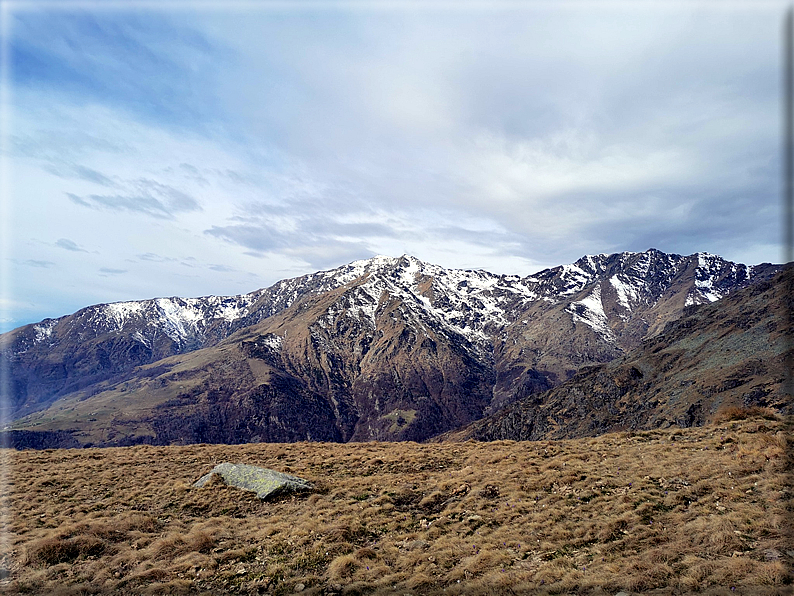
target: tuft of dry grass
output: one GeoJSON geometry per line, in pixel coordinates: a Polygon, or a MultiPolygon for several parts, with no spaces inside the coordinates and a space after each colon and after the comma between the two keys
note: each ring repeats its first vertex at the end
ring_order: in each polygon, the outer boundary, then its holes
{"type": "Polygon", "coordinates": [[[718,411],[715,415],[713,423],[718,424],[725,422],[740,420],[745,420],[749,418],[762,418],[770,420],[780,420],[779,415],[771,408],[756,406],[748,407],[732,406],[718,411]]]}
{"type": "Polygon", "coordinates": [[[30,544],[26,550],[26,562],[30,564],[41,564],[51,566],[60,563],[70,562],[80,557],[95,557],[103,554],[108,548],[107,543],[95,536],[87,535],[82,535],[69,538],[50,537],[41,539],[30,544]]]}
{"type": "Polygon", "coordinates": [[[792,538],[785,525],[794,503],[787,457],[789,421],[758,411],[726,413],[719,424],[700,428],[626,432],[570,441],[417,444],[413,443],[204,445],[12,452],[1,452],[10,465],[9,484],[2,493],[10,510],[4,526],[12,547],[2,563],[11,575],[0,581],[3,594],[293,594],[335,595],[450,594],[610,594],[619,593],[784,594],[791,588],[792,538]],[[191,484],[220,461],[240,461],[306,477],[318,487],[314,493],[265,502],[248,493],[218,483],[198,490],[191,484]]]}

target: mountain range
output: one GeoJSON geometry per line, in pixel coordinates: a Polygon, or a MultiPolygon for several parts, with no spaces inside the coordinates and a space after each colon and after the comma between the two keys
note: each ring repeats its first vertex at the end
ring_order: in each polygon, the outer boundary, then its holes
{"type": "Polygon", "coordinates": [[[731,408],[770,408],[782,413],[792,414],[791,392],[785,388],[786,370],[790,371],[793,355],[792,314],[794,310],[794,269],[788,268],[773,279],[762,281],[735,292],[717,302],[687,308],[680,319],[667,323],[662,332],[648,339],[638,348],[608,363],[584,367],[568,381],[544,393],[509,405],[492,415],[462,428],[439,436],[435,440],[529,440],[574,438],[624,430],[701,426],[721,413],[728,414],[731,408]]]}
{"type": "Polygon", "coordinates": [[[67,316],[21,327],[0,336],[2,365],[8,374],[9,397],[4,407],[14,445],[63,446],[194,443],[198,442],[424,440],[451,431],[478,438],[535,438],[594,434],[617,428],[702,424],[725,405],[758,404],[788,408],[782,393],[782,371],[791,328],[786,322],[785,268],[769,264],[746,266],[706,253],[683,256],[652,250],[590,256],[528,276],[497,275],[480,270],[447,269],[410,257],[378,257],[276,283],[272,287],[233,297],[165,298],[91,306],[67,316]]]}

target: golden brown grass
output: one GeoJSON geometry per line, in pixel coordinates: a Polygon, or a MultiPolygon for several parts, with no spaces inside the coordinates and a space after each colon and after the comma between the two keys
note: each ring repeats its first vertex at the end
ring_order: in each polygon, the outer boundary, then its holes
{"type": "Polygon", "coordinates": [[[759,406],[745,407],[732,406],[719,410],[714,417],[714,423],[717,424],[724,422],[758,417],[772,420],[776,420],[778,416],[773,409],[759,406]]]}
{"type": "Polygon", "coordinates": [[[7,528],[11,549],[3,562],[11,575],[0,583],[7,594],[292,594],[298,589],[304,594],[614,594],[619,591],[648,594],[786,594],[791,583],[792,542],[786,526],[793,504],[787,458],[786,423],[763,412],[743,412],[711,427],[621,433],[571,441],[417,444],[411,443],[206,445],[102,449],[2,452],[10,466],[7,528]],[[191,484],[220,461],[246,462],[298,475],[316,483],[317,492],[264,503],[253,494],[217,484],[197,490],[191,484]]]}

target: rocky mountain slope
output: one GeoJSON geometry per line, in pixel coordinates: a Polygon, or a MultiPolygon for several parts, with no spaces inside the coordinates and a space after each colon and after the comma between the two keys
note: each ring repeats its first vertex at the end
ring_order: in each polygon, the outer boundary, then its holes
{"type": "Polygon", "coordinates": [[[23,327],[0,337],[12,387],[8,416],[18,420],[14,428],[31,431],[64,431],[82,443],[123,444],[134,442],[219,442],[394,439],[421,440],[471,422],[517,400],[545,391],[571,378],[582,366],[613,361],[657,334],[690,306],[709,303],[751,284],[769,279],[780,267],[774,265],[744,266],[704,253],[686,256],[651,251],[591,256],[523,278],[478,271],[449,270],[408,257],[377,257],[335,269],[280,282],[269,288],[238,297],[170,298],[92,306],[68,316],[23,327]]]}
{"type": "Polygon", "coordinates": [[[736,292],[716,303],[687,308],[682,318],[668,323],[661,333],[649,339],[631,353],[605,364],[585,368],[568,381],[544,393],[526,398],[464,428],[438,438],[458,440],[537,440],[594,436],[611,431],[697,426],[713,421],[715,415],[732,407],[768,407],[787,414],[794,413],[794,404],[784,385],[786,370],[794,356],[794,334],[790,318],[794,310],[794,268],[790,267],[773,278],[736,292]]]}

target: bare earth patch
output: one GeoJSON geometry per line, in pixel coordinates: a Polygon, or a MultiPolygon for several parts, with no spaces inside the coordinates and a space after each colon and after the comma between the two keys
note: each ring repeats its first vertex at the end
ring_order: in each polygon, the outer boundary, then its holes
{"type": "Polygon", "coordinates": [[[712,427],[620,433],[568,441],[418,444],[414,443],[193,445],[188,446],[1,452],[7,467],[5,576],[0,585],[5,594],[612,594],[621,592],[650,594],[789,594],[794,543],[787,525],[793,504],[787,456],[787,421],[755,415],[747,419],[738,414],[712,427]],[[302,477],[315,485],[317,491],[270,502],[218,483],[195,489],[191,484],[222,460],[261,466],[302,477]]]}

